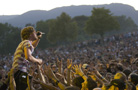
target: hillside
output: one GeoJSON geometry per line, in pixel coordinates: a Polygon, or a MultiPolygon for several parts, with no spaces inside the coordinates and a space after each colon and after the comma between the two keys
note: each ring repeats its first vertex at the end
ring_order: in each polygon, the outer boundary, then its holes
{"type": "Polygon", "coordinates": [[[106,9],[110,9],[110,10],[113,14],[114,15],[118,16],[122,15],[126,15],[127,17],[131,17],[135,22],[138,26],[138,20],[137,15],[138,17],[138,11],[133,8],[134,7],[124,4],[116,3],[111,3],[113,4],[96,5],[87,5],[73,6],[69,6],[56,8],[48,11],[42,10],[36,10],[30,11],[20,15],[4,16],[0,16],[0,22],[4,23],[7,22],[14,26],[20,27],[24,27],[26,25],[24,24],[30,23],[34,24],[38,21],[42,20],[46,20],[55,18],[61,14],[63,12],[64,12],[71,16],[72,17],[83,15],[88,16],[92,15],[91,14],[91,10],[92,12],[93,7],[105,7],[106,9]]]}

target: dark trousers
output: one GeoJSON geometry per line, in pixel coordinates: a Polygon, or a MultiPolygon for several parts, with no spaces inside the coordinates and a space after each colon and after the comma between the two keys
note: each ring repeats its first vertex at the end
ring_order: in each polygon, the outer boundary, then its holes
{"type": "Polygon", "coordinates": [[[14,78],[16,83],[16,90],[26,90],[28,86],[27,83],[27,78],[28,74],[19,70],[14,74],[14,78]]]}

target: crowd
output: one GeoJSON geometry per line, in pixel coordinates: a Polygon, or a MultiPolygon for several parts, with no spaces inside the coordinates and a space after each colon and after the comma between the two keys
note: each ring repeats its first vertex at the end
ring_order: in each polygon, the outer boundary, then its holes
{"type": "MultiPolygon", "coordinates": [[[[28,87],[28,90],[133,90],[138,90],[138,32],[130,32],[125,34],[110,36],[112,37],[106,37],[103,39],[98,39],[80,42],[72,44],[67,46],[63,46],[45,49],[45,50],[38,49],[37,48],[33,54],[36,58],[40,58],[44,61],[43,66],[39,67],[35,64],[31,64],[29,67],[29,73],[31,82],[30,83],[30,89],[28,87]]],[[[8,73],[11,72],[10,70],[12,66],[12,62],[13,56],[9,54],[9,55],[4,56],[0,55],[0,84],[1,88],[4,88],[1,90],[9,90],[6,88],[10,87],[14,88],[14,84],[9,81],[9,77],[8,73]]]]}

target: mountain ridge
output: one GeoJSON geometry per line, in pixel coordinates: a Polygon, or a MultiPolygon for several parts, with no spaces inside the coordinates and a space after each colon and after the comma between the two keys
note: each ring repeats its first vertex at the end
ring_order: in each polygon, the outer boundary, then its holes
{"type": "Polygon", "coordinates": [[[32,10],[24,13],[20,15],[12,15],[10,18],[10,16],[6,18],[4,16],[0,16],[0,22],[3,23],[7,22],[8,23],[14,26],[19,27],[23,27],[27,24],[29,23],[34,24],[38,21],[42,20],[55,19],[58,15],[59,17],[61,13],[64,12],[66,13],[73,18],[73,17],[78,16],[84,15],[86,16],[90,16],[92,13],[91,12],[93,8],[93,7],[98,8],[105,7],[103,8],[109,9],[114,16],[118,16],[125,15],[128,17],[130,17],[134,20],[137,25],[138,25],[138,20],[137,15],[138,17],[138,11],[134,9],[135,8],[131,6],[126,4],[117,3],[113,3],[111,4],[95,5],[77,5],[65,6],[52,9],[48,11],[44,10],[32,10]]]}

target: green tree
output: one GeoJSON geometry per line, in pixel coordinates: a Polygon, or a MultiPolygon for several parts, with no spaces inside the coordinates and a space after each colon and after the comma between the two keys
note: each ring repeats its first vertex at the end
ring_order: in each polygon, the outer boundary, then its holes
{"type": "Polygon", "coordinates": [[[17,46],[21,39],[20,38],[20,29],[16,27],[14,27],[7,23],[3,24],[0,23],[0,41],[1,39],[0,46],[0,54],[4,54],[13,53],[15,50],[17,46]]]}
{"type": "Polygon", "coordinates": [[[41,40],[38,46],[39,47],[43,49],[49,46],[51,44],[48,42],[47,35],[49,31],[49,24],[48,24],[50,20],[46,20],[48,21],[38,21],[36,24],[36,30],[39,31],[44,32],[45,33],[41,39],[41,40]]]}
{"type": "Polygon", "coordinates": [[[7,36],[5,39],[5,40],[2,50],[3,48],[3,53],[6,54],[11,53],[15,53],[13,52],[17,49],[16,48],[21,41],[20,30],[17,28],[11,28],[11,31],[9,33],[8,32],[6,36],[7,36]]]}
{"type": "Polygon", "coordinates": [[[90,35],[95,34],[93,33],[98,34],[102,37],[104,37],[102,36],[106,33],[105,32],[113,30],[115,30],[119,29],[119,23],[117,21],[112,15],[109,9],[101,8],[93,8],[92,13],[92,17],[91,15],[86,24],[85,31],[90,35]]]}
{"type": "Polygon", "coordinates": [[[120,29],[126,29],[124,30],[128,29],[132,29],[130,30],[135,29],[136,29],[137,25],[135,23],[131,18],[132,17],[128,17],[128,18],[124,15],[120,16],[117,16],[115,17],[119,23],[120,25],[120,29]]]}
{"type": "Polygon", "coordinates": [[[78,31],[77,27],[78,29],[76,22],[73,22],[70,16],[63,12],[60,16],[53,20],[50,20],[49,23],[49,27],[48,40],[53,43],[58,43],[56,42],[60,43],[63,43],[74,40],[77,36],[78,32],[78,31]]]}
{"type": "Polygon", "coordinates": [[[82,41],[87,39],[87,41],[89,37],[90,38],[86,33],[84,30],[85,24],[89,17],[87,16],[81,15],[83,16],[77,16],[72,19],[72,20],[76,22],[78,26],[78,36],[77,41],[82,41]]]}
{"type": "Polygon", "coordinates": [[[3,48],[6,36],[6,35],[9,31],[8,24],[7,23],[5,24],[0,23],[0,53],[4,52],[3,51],[3,48]]]}

